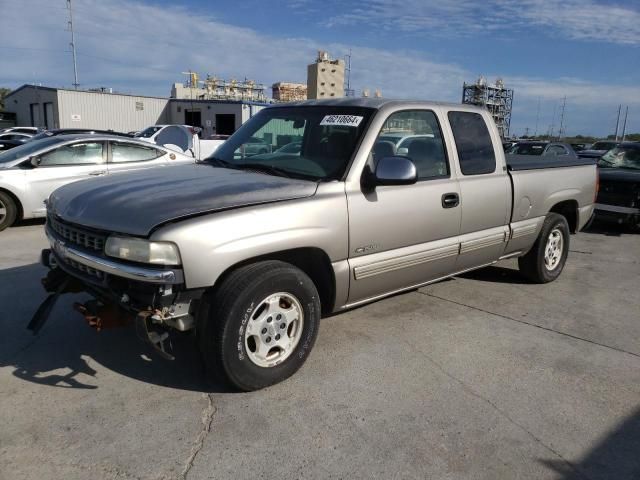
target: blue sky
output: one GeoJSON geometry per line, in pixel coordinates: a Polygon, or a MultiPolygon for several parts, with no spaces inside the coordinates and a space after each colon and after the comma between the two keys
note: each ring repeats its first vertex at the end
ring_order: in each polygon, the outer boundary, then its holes
{"type": "MultiPolygon", "coordinates": [[[[628,131],[640,132],[640,2],[607,2],[591,0],[372,0],[367,2],[292,0],[244,0],[240,2],[195,0],[179,2],[162,0],[74,0],[79,79],[82,87],[109,86],[123,92],[167,96],[172,83],[184,79],[180,73],[189,69],[225,77],[252,78],[268,85],[276,81],[306,81],[306,64],[312,62],[318,49],[327,49],[335,58],[352,51],[352,85],[357,91],[380,88],[384,97],[460,101],[462,81],[472,82],[482,73],[490,82],[500,76],[515,92],[512,131],[518,134],[537,131],[547,132],[556,110],[555,127],[557,131],[559,106],[567,96],[565,118],[567,133],[605,135],[614,132],[618,104],[629,105],[628,131]]],[[[68,87],[73,81],[65,0],[0,0],[0,86],[16,87],[26,82],[68,87]]]]}

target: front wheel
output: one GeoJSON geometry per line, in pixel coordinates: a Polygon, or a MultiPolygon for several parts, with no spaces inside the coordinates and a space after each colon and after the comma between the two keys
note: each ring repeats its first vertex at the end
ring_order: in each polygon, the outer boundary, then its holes
{"type": "Polygon", "coordinates": [[[567,259],[569,248],[569,228],[565,217],[555,213],[549,213],[545,219],[543,226],[537,239],[530,251],[518,259],[520,272],[528,279],[535,283],[547,283],[556,279],[562,271],[567,259]]]}
{"type": "Polygon", "coordinates": [[[2,231],[14,223],[17,217],[17,207],[12,197],[3,192],[0,192],[0,231],[2,231]]]}
{"type": "Polygon", "coordinates": [[[240,390],[253,391],[282,381],[295,373],[305,362],[314,344],[317,335],[321,311],[319,298],[315,285],[305,273],[290,264],[279,261],[264,261],[237,269],[225,278],[215,293],[204,301],[198,328],[199,344],[206,364],[240,390]]]}

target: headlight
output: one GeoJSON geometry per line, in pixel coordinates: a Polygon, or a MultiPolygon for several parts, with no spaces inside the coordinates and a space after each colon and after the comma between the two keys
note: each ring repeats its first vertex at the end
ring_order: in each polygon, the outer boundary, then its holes
{"type": "Polygon", "coordinates": [[[162,265],[177,265],[181,264],[181,260],[178,248],[174,243],[168,242],[156,242],[130,237],[109,236],[105,245],[105,253],[109,256],[137,262],[162,265]]]}

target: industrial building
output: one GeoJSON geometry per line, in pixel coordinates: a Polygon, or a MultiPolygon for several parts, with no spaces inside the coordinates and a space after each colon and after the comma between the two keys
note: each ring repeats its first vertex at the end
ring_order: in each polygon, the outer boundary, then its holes
{"type": "Polygon", "coordinates": [[[299,83],[283,82],[277,82],[272,85],[272,97],[274,101],[285,102],[298,101],[307,100],[307,85],[299,83]]]}
{"type": "Polygon", "coordinates": [[[308,65],[307,70],[307,97],[310,99],[318,99],[343,97],[345,93],[344,87],[345,71],[345,63],[343,59],[331,60],[327,51],[319,51],[315,63],[308,65]]]}
{"type": "Polygon", "coordinates": [[[171,98],[180,99],[215,100],[233,100],[259,102],[266,102],[265,90],[265,86],[253,80],[249,80],[239,81],[235,79],[227,80],[221,79],[215,76],[208,75],[204,80],[199,80],[199,75],[195,72],[183,72],[188,76],[188,80],[186,84],[180,83],[174,83],[172,87],[171,98]]]}
{"type": "Polygon", "coordinates": [[[168,103],[170,123],[196,126],[202,128],[205,138],[213,134],[231,135],[245,122],[268,104],[259,102],[235,100],[203,100],[169,99],[168,103]]]}
{"type": "Polygon", "coordinates": [[[136,131],[154,124],[170,123],[166,98],[115,94],[104,91],[92,91],[45,87],[33,85],[24,85],[9,93],[5,98],[5,110],[16,114],[16,124],[22,126],[33,126],[47,128],[87,128],[124,131],[136,131]]]}
{"type": "Polygon", "coordinates": [[[463,88],[462,103],[477,105],[486,108],[491,114],[499,131],[501,138],[505,139],[509,137],[511,114],[514,90],[505,88],[503,80],[498,78],[493,85],[488,84],[484,77],[480,76],[474,84],[463,83],[463,88]]]}
{"type": "Polygon", "coordinates": [[[24,85],[5,96],[5,111],[15,114],[15,125],[49,128],[81,128],[111,130],[126,132],[138,131],[155,124],[186,124],[203,128],[205,137],[214,134],[231,134],[253,115],[269,104],[249,100],[172,98],[152,97],[113,93],[107,89],[96,91],[69,89],[24,85]]]}

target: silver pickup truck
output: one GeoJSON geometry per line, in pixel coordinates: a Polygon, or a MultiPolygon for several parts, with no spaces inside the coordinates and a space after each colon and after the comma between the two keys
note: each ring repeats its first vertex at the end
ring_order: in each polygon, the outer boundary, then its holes
{"type": "Polygon", "coordinates": [[[105,177],[71,184],[55,191],[49,199],[46,232],[52,248],[43,252],[43,262],[52,269],[43,282],[50,294],[29,325],[37,333],[60,293],[86,291],[96,299],[76,308],[98,329],[131,321],[141,336],[164,357],[172,358],[168,336],[175,330],[195,332],[196,344],[211,371],[241,390],[254,390],[282,381],[300,368],[314,345],[321,317],[516,256],[523,275],[533,282],[551,282],[560,275],[568,255],[570,233],[578,232],[592,216],[596,185],[596,166],[588,159],[527,160],[507,165],[497,129],[487,111],[467,105],[375,99],[338,99],[277,105],[263,110],[238,129],[209,159],[200,163],[105,177]],[[257,154],[244,148],[257,137],[271,146],[269,153],[257,154]],[[412,139],[401,153],[389,139],[391,133],[412,139]],[[292,142],[300,142],[300,149],[278,149],[292,142]]]}

